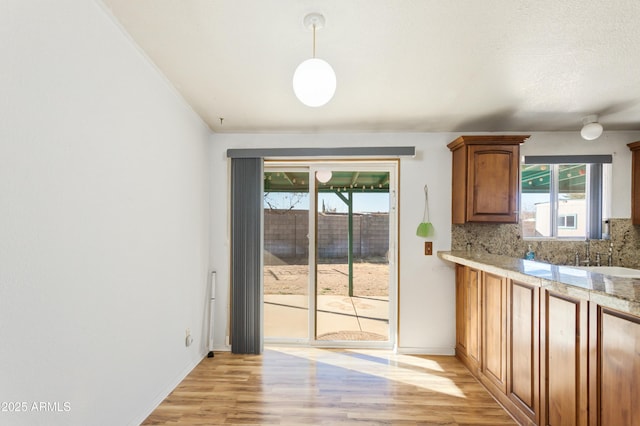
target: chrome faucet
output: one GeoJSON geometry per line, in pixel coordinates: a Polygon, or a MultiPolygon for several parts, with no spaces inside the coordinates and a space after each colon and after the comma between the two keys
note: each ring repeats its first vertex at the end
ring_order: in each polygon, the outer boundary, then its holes
{"type": "MultiPolygon", "coordinates": [[[[584,265],[588,267],[591,263],[590,258],[590,246],[588,238],[586,241],[585,258],[585,260],[581,261],[580,262],[580,257],[578,252],[576,250],[575,257],[575,266],[579,266],[584,265]]],[[[597,253],[596,259],[596,263],[597,261],[599,267],[599,253],[597,253]]]]}
{"type": "Polygon", "coordinates": [[[588,238],[586,241],[586,246],[585,253],[586,259],[584,263],[586,263],[586,266],[589,266],[590,262],[590,241],[588,238]]]}
{"type": "Polygon", "coordinates": [[[608,266],[613,266],[612,263],[612,255],[613,245],[614,244],[610,243],[608,253],[608,257],[607,262],[608,266]]]}
{"type": "Polygon", "coordinates": [[[601,266],[601,257],[600,252],[596,252],[595,261],[597,267],[601,266]]]}

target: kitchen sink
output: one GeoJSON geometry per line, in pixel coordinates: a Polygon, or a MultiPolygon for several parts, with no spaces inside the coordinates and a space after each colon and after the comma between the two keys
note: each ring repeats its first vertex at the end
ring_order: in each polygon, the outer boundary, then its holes
{"type": "Polygon", "coordinates": [[[633,278],[640,278],[640,270],[636,269],[622,267],[616,266],[575,266],[577,268],[600,274],[618,277],[633,278]]]}

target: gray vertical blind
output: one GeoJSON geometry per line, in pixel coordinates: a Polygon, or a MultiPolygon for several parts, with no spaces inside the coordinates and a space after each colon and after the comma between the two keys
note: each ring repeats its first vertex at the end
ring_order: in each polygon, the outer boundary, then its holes
{"type": "Polygon", "coordinates": [[[243,354],[261,354],[261,315],[262,305],[261,301],[262,259],[262,206],[263,162],[262,158],[233,158],[232,162],[231,179],[231,242],[232,246],[231,269],[232,314],[231,319],[231,345],[232,353],[243,354]]]}
{"type": "Polygon", "coordinates": [[[589,164],[590,173],[589,174],[590,179],[587,205],[589,210],[588,217],[589,223],[587,231],[587,238],[592,239],[602,239],[602,216],[603,194],[602,184],[603,180],[603,166],[601,162],[596,164],[589,164]]]}

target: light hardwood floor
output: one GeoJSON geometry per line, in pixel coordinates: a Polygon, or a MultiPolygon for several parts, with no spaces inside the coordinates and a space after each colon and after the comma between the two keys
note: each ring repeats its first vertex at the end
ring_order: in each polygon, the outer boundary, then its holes
{"type": "Polygon", "coordinates": [[[262,355],[235,355],[224,352],[217,352],[214,358],[205,358],[145,421],[144,425],[215,425],[234,424],[257,425],[344,425],[348,424],[369,425],[391,424],[398,425],[516,425],[514,421],[492,398],[456,358],[443,356],[412,356],[395,354],[389,351],[304,348],[294,347],[268,347],[262,355]]]}

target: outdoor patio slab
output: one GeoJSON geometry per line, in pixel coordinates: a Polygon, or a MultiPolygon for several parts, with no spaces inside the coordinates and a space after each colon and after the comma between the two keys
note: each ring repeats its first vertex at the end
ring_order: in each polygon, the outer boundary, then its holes
{"type": "MultiPolygon", "coordinates": [[[[382,298],[362,297],[364,298],[330,295],[318,295],[317,300],[317,336],[342,331],[360,331],[388,336],[388,301],[382,298]]],[[[308,338],[308,320],[307,295],[264,295],[265,304],[264,323],[266,337],[308,338]]]]}
{"type": "Polygon", "coordinates": [[[386,298],[369,296],[359,297],[355,296],[351,298],[357,316],[385,321],[387,321],[389,317],[389,303],[386,298]]]}
{"type": "Polygon", "coordinates": [[[264,295],[264,329],[265,337],[278,337],[287,336],[288,338],[303,339],[308,338],[308,297],[303,295],[264,295]]]}

